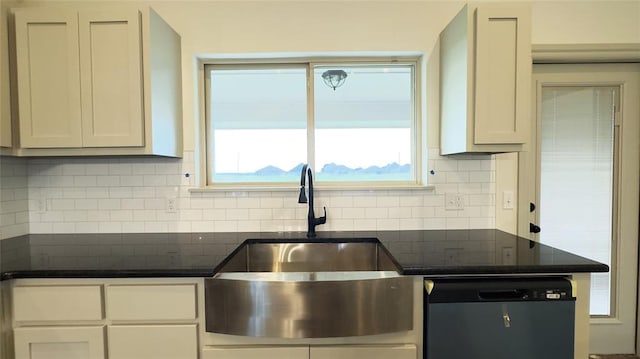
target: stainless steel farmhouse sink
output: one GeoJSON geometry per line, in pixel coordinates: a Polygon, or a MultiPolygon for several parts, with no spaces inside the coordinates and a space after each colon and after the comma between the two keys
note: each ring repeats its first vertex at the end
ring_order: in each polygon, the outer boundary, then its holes
{"type": "Polygon", "coordinates": [[[247,240],[226,259],[213,277],[205,280],[206,328],[207,332],[246,336],[288,338],[318,338],[369,335],[411,330],[413,326],[413,290],[411,278],[399,275],[397,265],[386,249],[375,239],[355,239],[337,240],[333,239],[329,242],[302,240],[247,240]]]}

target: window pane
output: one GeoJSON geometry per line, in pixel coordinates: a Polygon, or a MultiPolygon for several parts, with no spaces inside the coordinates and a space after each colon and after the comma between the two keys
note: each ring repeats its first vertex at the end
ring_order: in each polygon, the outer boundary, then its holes
{"type": "Polygon", "coordinates": [[[216,183],[251,182],[293,182],[299,179],[299,166],[307,161],[306,142],[307,109],[306,90],[306,68],[238,69],[213,69],[210,73],[209,153],[213,155],[213,162],[210,168],[209,178],[216,183]]]}
{"type": "Polygon", "coordinates": [[[413,129],[413,67],[408,65],[388,66],[368,66],[314,67],[315,168],[318,181],[415,181],[412,147],[413,129]],[[344,83],[334,89],[323,80],[323,73],[329,70],[343,70],[347,76],[344,83]]]}

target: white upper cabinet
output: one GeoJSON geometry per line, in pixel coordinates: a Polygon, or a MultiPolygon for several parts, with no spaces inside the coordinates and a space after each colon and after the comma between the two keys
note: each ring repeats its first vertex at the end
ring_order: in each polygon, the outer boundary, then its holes
{"type": "Polygon", "coordinates": [[[42,147],[82,147],[82,139],[79,60],[78,20],[77,14],[61,10],[36,9],[17,12],[15,17],[16,35],[17,76],[20,135],[20,142],[23,147],[33,148],[42,147]]]}
{"type": "Polygon", "coordinates": [[[81,11],[79,17],[81,86],[82,90],[83,136],[83,147],[144,146],[142,109],[143,97],[141,78],[142,66],[140,30],[140,18],[137,12],[129,11],[81,11]]]}
{"type": "Polygon", "coordinates": [[[440,77],[441,154],[514,152],[522,150],[530,130],[531,35],[530,11],[527,5],[483,4],[476,6],[466,5],[440,35],[440,77]]]}
{"type": "Polygon", "coordinates": [[[14,10],[17,86],[19,143],[15,146],[18,155],[34,156],[81,155],[158,155],[178,157],[182,155],[182,127],[180,37],[152,9],[122,8],[76,10],[68,8],[23,8],[14,10]]]}

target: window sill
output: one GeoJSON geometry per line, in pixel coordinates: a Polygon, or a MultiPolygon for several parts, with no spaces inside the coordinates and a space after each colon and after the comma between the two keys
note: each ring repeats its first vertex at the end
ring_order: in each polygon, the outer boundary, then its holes
{"type": "MultiPolygon", "coordinates": [[[[373,193],[378,192],[401,191],[435,191],[435,185],[404,185],[398,186],[370,185],[336,186],[330,186],[314,185],[314,192],[369,192],[373,193]]],[[[189,193],[207,193],[248,192],[297,192],[301,188],[298,186],[218,186],[214,187],[189,188],[189,193]]]]}

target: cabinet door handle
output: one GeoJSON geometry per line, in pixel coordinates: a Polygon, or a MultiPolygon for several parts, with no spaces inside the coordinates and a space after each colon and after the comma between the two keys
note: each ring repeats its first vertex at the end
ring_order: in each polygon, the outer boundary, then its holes
{"type": "Polygon", "coordinates": [[[511,324],[510,325],[511,321],[509,314],[506,312],[504,312],[503,315],[503,319],[505,328],[510,328],[511,324]]]}

